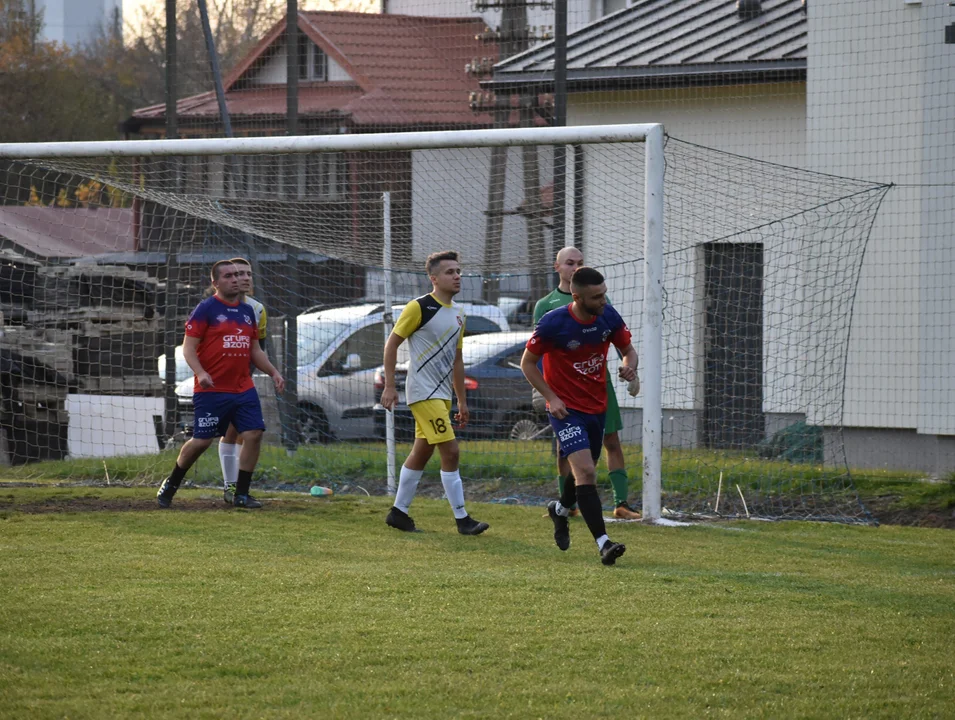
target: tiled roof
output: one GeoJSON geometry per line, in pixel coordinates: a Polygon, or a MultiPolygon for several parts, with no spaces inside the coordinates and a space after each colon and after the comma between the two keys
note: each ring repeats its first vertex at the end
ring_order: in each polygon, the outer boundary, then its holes
{"type": "MultiPolygon", "coordinates": [[[[762,0],[760,12],[754,16],[740,16],[735,0],[636,0],[632,6],[607,16],[569,35],[567,43],[567,70],[569,83],[621,80],[669,81],[697,77],[713,80],[723,75],[744,76],[752,74],[765,79],[772,73],[805,72],[807,58],[808,24],[803,0],[762,0]]],[[[554,63],[554,44],[552,40],[496,65],[492,85],[552,82],[554,63]]]]}
{"type": "MultiPolygon", "coordinates": [[[[474,114],[469,108],[468,92],[480,89],[477,82],[465,73],[465,64],[475,57],[498,54],[496,46],[476,41],[475,36],[486,28],[481,18],[440,18],[343,12],[300,12],[299,29],[347,72],[354,82],[299,82],[299,117],[345,116],[356,126],[471,126],[491,124],[491,116],[474,114]]],[[[275,26],[225,80],[227,106],[231,117],[286,116],[286,96],[283,85],[252,85],[244,81],[257,69],[259,61],[273,45],[284,42],[285,20],[275,26]]],[[[177,111],[182,119],[218,117],[218,107],[213,91],[180,100],[177,111]]],[[[135,110],[133,117],[140,120],[164,118],[164,104],[135,110]]]]}

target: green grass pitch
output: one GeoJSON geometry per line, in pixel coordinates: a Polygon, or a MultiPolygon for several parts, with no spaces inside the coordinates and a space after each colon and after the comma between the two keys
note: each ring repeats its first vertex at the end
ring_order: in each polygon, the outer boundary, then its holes
{"type": "Polygon", "coordinates": [[[457,536],[446,501],[418,499],[411,510],[423,533],[406,536],[384,526],[387,498],[347,496],[319,499],[274,493],[259,512],[228,510],[211,490],[182,490],[172,511],[154,511],[153,488],[38,488],[0,489],[0,717],[533,718],[671,717],[952,717],[955,683],[951,638],[955,636],[955,544],[948,530],[803,523],[744,522],[676,527],[613,524],[609,532],[629,550],[613,569],[602,566],[583,521],[572,521],[572,548],[563,554],[552,544],[552,527],[542,508],[471,503],[470,512],[492,526],[481,538],[457,536]]]}

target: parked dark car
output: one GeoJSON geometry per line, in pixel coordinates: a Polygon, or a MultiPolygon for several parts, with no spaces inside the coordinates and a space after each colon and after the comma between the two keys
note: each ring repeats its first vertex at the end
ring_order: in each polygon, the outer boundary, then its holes
{"type": "MultiPolygon", "coordinates": [[[[464,359],[470,422],[464,430],[454,429],[459,437],[473,439],[486,438],[522,440],[549,439],[551,431],[546,417],[534,411],[531,405],[531,389],[520,369],[520,360],[531,332],[527,331],[470,336],[464,339],[462,354],[464,359]]],[[[396,386],[399,396],[399,403],[395,410],[396,440],[409,441],[414,437],[414,419],[404,399],[404,392],[407,363],[400,361],[396,367],[396,386]]],[[[385,437],[386,412],[379,402],[384,386],[384,369],[380,366],[375,373],[375,433],[380,439],[385,437]]],[[[457,411],[455,402],[452,408],[452,416],[457,411]]]]}

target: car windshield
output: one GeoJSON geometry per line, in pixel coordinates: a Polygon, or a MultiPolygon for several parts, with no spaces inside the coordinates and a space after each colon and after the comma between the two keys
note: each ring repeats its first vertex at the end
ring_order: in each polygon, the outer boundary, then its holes
{"type": "Polygon", "coordinates": [[[470,338],[466,338],[463,345],[462,354],[465,367],[469,367],[485,361],[491,357],[513,346],[517,347],[520,343],[515,343],[513,339],[502,341],[494,341],[493,336],[483,335],[472,339],[480,341],[475,342],[470,338]]]}
{"type": "Polygon", "coordinates": [[[300,322],[297,329],[298,333],[298,365],[302,366],[314,363],[337,337],[348,327],[346,324],[327,320],[317,320],[309,322],[300,322]]]}

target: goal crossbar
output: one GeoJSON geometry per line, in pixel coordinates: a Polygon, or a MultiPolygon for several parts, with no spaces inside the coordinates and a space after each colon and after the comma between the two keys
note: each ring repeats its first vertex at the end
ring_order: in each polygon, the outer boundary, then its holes
{"type": "Polygon", "coordinates": [[[592,144],[644,142],[655,132],[662,137],[663,127],[658,124],[621,124],[609,125],[532,128],[512,128],[424,132],[229,138],[94,141],[88,142],[0,143],[0,158],[16,159],[51,158],[234,155],[413,150],[483,147],[592,144]]]}

